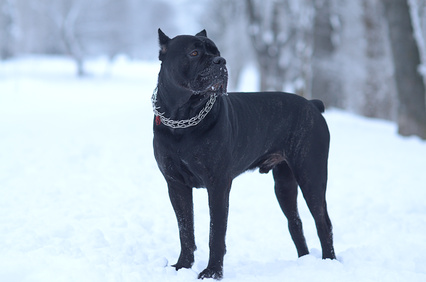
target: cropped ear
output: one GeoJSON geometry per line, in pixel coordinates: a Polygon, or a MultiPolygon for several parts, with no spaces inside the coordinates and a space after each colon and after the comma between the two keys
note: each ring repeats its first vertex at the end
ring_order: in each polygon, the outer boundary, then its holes
{"type": "Polygon", "coordinates": [[[168,48],[168,44],[171,39],[166,35],[164,34],[160,28],[158,30],[159,38],[160,50],[159,55],[159,59],[162,60],[163,60],[164,56],[166,53],[168,48]]]}
{"type": "Polygon", "coordinates": [[[207,33],[205,29],[203,29],[203,30],[196,34],[196,36],[200,36],[207,37],[207,33]]]}

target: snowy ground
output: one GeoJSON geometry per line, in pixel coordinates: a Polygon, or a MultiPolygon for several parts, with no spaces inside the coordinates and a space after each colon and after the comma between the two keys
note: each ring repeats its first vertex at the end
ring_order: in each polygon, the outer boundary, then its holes
{"type": "MultiPolygon", "coordinates": [[[[206,267],[208,256],[208,214],[206,190],[195,190],[196,239],[198,248],[193,269],[176,271],[168,265],[175,263],[179,253],[179,244],[175,217],[169,202],[165,183],[156,166],[152,151],[152,116],[150,98],[156,82],[159,63],[133,63],[120,60],[111,66],[101,61],[92,62],[87,68],[94,74],[86,79],[75,79],[73,63],[60,59],[28,58],[5,63],[0,62],[0,281],[196,281],[197,273],[206,267]]],[[[426,143],[416,138],[402,138],[396,135],[396,128],[392,123],[358,117],[338,110],[329,110],[325,115],[332,133],[328,195],[329,212],[333,223],[337,261],[323,260],[313,221],[302,199],[300,199],[300,211],[311,255],[298,259],[283,216],[274,197],[272,175],[261,175],[256,172],[244,174],[235,180],[231,196],[230,213],[223,281],[426,281],[426,143]]]]}

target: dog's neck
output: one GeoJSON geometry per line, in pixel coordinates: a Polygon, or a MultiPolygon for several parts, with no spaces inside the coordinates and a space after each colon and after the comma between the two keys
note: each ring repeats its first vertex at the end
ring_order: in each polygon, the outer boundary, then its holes
{"type": "Polygon", "coordinates": [[[156,117],[155,121],[157,125],[163,124],[173,129],[180,128],[187,128],[195,126],[202,122],[203,120],[212,109],[215,103],[217,96],[216,94],[193,94],[190,90],[183,91],[187,93],[179,93],[183,89],[177,89],[169,90],[159,83],[153,94],[152,99],[154,113],[156,117]],[[176,99],[176,97],[185,98],[180,101],[176,99]]]}

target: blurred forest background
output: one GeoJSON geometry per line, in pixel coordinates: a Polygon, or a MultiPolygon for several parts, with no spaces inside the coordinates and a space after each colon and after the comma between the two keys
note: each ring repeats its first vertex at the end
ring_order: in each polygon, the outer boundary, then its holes
{"type": "Polygon", "coordinates": [[[137,60],[156,60],[158,55],[157,30],[159,26],[170,38],[180,34],[194,34],[204,28],[215,42],[228,62],[230,73],[230,89],[237,89],[242,72],[249,67],[255,67],[259,75],[259,90],[280,90],[293,92],[306,97],[322,99],[328,107],[337,107],[366,116],[387,119],[398,123],[399,133],[403,135],[417,135],[426,140],[426,116],[425,87],[426,65],[426,0],[202,0],[196,1],[176,0],[0,0],[0,61],[30,54],[64,55],[74,59],[78,76],[85,76],[84,61],[102,55],[112,60],[120,54],[137,60]]]}

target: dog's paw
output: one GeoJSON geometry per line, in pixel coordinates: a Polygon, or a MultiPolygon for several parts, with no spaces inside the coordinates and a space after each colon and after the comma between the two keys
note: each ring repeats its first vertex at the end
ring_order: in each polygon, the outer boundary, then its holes
{"type": "Polygon", "coordinates": [[[186,257],[185,256],[181,256],[176,264],[172,265],[176,270],[177,272],[179,269],[186,268],[188,269],[191,268],[194,262],[194,255],[186,257]]]}
{"type": "Polygon", "coordinates": [[[221,280],[223,277],[223,273],[222,269],[216,270],[217,269],[207,268],[201,272],[198,277],[198,279],[211,278],[218,280],[221,280]]]}
{"type": "Polygon", "coordinates": [[[176,269],[176,271],[177,271],[183,268],[190,269],[192,267],[192,263],[178,263],[180,262],[177,263],[173,265],[170,265],[176,269]]]}

